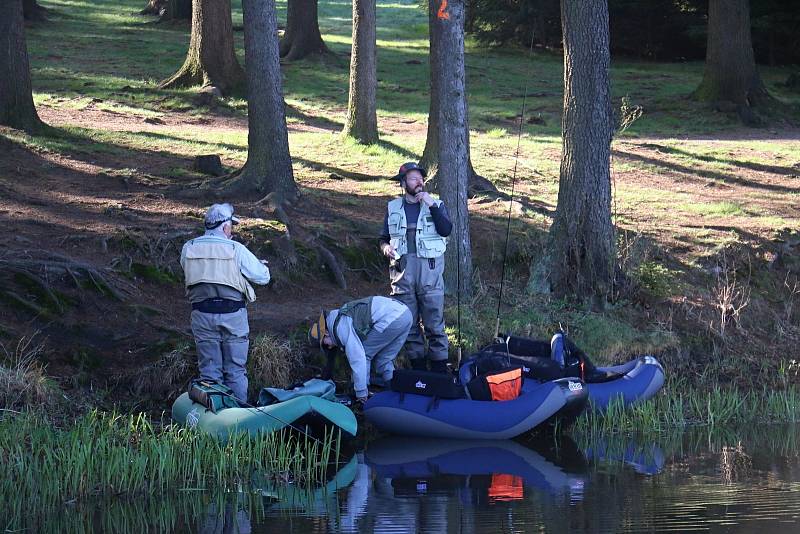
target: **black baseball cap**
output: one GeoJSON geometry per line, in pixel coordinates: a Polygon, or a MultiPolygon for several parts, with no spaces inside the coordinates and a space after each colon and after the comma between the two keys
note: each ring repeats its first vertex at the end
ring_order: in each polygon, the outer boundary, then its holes
{"type": "Polygon", "coordinates": [[[416,170],[420,172],[423,177],[427,177],[427,171],[416,163],[414,162],[408,162],[401,165],[398,174],[394,178],[398,180],[404,179],[407,173],[412,170],[416,170]]]}

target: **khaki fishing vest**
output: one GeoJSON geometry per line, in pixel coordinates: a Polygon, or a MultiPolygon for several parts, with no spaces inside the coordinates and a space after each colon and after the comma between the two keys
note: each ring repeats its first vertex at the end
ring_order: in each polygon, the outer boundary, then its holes
{"type": "Polygon", "coordinates": [[[236,259],[236,251],[234,243],[191,241],[186,248],[185,260],[183,265],[185,277],[185,288],[201,283],[208,283],[219,284],[231,287],[241,292],[249,303],[256,300],[255,290],[241,272],[239,265],[236,259]]]}
{"type": "MultiPolygon", "coordinates": [[[[447,239],[437,233],[429,207],[425,203],[421,203],[416,230],[416,255],[421,258],[436,258],[442,256],[446,249],[447,239]]],[[[393,247],[396,243],[395,250],[402,256],[408,252],[407,234],[406,234],[408,223],[403,205],[404,199],[401,197],[388,202],[388,228],[393,247]]],[[[435,200],[437,207],[441,204],[440,200],[435,200]]]]}
{"type": "Polygon", "coordinates": [[[350,302],[341,307],[334,323],[332,331],[337,332],[338,323],[341,317],[346,316],[351,318],[353,324],[353,328],[361,340],[363,341],[374,325],[372,318],[372,307],[373,297],[368,297],[350,302]]]}

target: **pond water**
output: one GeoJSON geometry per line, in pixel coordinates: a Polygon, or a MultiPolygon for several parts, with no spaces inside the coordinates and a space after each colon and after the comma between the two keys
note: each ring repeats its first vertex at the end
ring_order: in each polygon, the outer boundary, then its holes
{"type": "Polygon", "coordinates": [[[342,463],[326,486],[307,490],[290,486],[272,487],[255,479],[256,491],[213,495],[199,490],[180,492],[171,498],[95,501],[78,505],[67,503],[59,510],[26,510],[21,502],[0,523],[5,531],[54,532],[194,532],[206,534],[277,532],[657,532],[756,532],[760,534],[800,532],[800,426],[766,426],[738,431],[705,429],[655,437],[602,439],[541,437],[534,440],[483,442],[433,440],[386,437],[372,442],[342,463]]]}

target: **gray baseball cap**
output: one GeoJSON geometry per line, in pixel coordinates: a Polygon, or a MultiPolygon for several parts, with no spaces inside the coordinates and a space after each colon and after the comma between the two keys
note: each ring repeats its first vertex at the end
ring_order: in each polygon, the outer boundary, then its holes
{"type": "Polygon", "coordinates": [[[206,229],[213,229],[218,227],[226,222],[230,221],[234,225],[239,223],[238,217],[234,216],[234,209],[232,205],[228,203],[223,203],[221,204],[213,204],[208,210],[205,216],[204,224],[206,229]]]}

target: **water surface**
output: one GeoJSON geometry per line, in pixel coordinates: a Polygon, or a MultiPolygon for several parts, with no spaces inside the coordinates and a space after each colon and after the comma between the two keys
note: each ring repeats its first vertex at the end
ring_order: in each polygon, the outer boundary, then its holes
{"type": "Polygon", "coordinates": [[[144,499],[100,499],[84,503],[68,503],[50,510],[27,510],[24,503],[6,503],[1,509],[5,531],[54,532],[189,532],[216,534],[239,532],[462,532],[756,532],[760,534],[800,532],[800,449],[797,426],[766,426],[741,430],[700,430],[647,438],[576,439],[546,437],[533,440],[483,442],[383,437],[343,461],[326,486],[307,489],[269,483],[255,475],[252,490],[217,494],[197,490],[182,491],[168,497],[144,499]]]}

